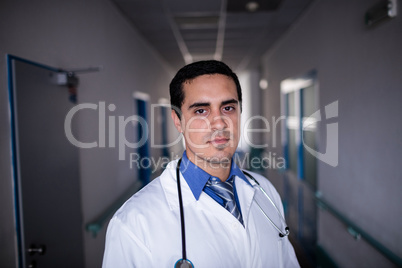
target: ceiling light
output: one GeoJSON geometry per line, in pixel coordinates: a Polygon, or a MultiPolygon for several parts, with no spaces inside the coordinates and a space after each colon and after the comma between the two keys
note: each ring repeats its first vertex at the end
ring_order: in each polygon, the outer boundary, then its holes
{"type": "Polygon", "coordinates": [[[268,81],[265,79],[261,79],[259,83],[260,88],[264,90],[268,88],[268,81]]]}
{"type": "Polygon", "coordinates": [[[259,6],[259,4],[257,2],[251,1],[246,4],[246,9],[250,12],[254,12],[258,10],[259,6]]]}
{"type": "Polygon", "coordinates": [[[180,29],[199,29],[218,28],[219,16],[215,15],[207,15],[199,16],[193,15],[191,15],[186,16],[175,16],[174,19],[180,29]]]}

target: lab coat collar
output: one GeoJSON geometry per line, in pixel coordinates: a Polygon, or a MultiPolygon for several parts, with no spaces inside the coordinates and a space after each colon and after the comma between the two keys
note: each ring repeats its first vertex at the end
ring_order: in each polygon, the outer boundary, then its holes
{"type": "MultiPolygon", "coordinates": [[[[162,173],[160,177],[160,182],[170,209],[173,210],[179,209],[178,191],[177,186],[176,170],[178,159],[173,161],[168,164],[166,168],[162,173]]],[[[179,172],[180,176],[181,188],[183,199],[183,205],[185,206],[190,204],[196,202],[196,200],[193,195],[189,186],[183,176],[181,172],[179,172]]]]}
{"type": "Polygon", "coordinates": [[[181,174],[183,175],[193,194],[195,199],[198,200],[201,193],[205,185],[211,176],[211,175],[206,172],[202,169],[193,163],[189,160],[186,154],[186,151],[184,151],[180,167],[181,174]]]}

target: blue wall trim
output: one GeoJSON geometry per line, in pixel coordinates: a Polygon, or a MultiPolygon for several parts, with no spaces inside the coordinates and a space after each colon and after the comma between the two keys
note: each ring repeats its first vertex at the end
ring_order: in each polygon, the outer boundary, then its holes
{"type": "Polygon", "coordinates": [[[289,102],[288,97],[289,99],[289,94],[286,94],[285,97],[285,119],[286,117],[285,124],[285,139],[283,148],[284,152],[285,165],[285,169],[288,170],[289,168],[289,130],[287,126],[287,122],[289,115],[289,110],[288,112],[289,106],[289,102]]]}
{"type": "Polygon", "coordinates": [[[298,170],[298,178],[301,180],[305,179],[304,178],[304,167],[303,148],[303,116],[304,118],[303,109],[304,111],[303,102],[303,89],[300,89],[299,92],[300,96],[299,101],[300,107],[299,130],[299,139],[300,141],[298,145],[298,154],[297,156],[298,160],[297,164],[298,170]]]}
{"type": "Polygon", "coordinates": [[[13,61],[19,58],[7,54],[7,66],[8,82],[9,104],[10,113],[11,141],[11,150],[12,166],[14,189],[14,214],[16,227],[17,245],[18,254],[17,258],[18,262],[18,267],[22,267],[23,263],[22,256],[22,242],[20,216],[19,188],[18,173],[17,155],[16,140],[16,125],[15,127],[16,116],[14,110],[14,86],[13,75],[14,77],[13,68],[13,61]]]}
{"type": "MultiPolygon", "coordinates": [[[[137,108],[138,112],[138,116],[142,117],[146,122],[148,122],[147,115],[147,102],[143,100],[139,99],[136,99],[137,108]]],[[[138,178],[142,181],[144,186],[150,182],[151,174],[151,170],[149,166],[149,168],[145,168],[140,166],[139,171],[138,178]]],[[[145,143],[140,147],[138,148],[138,152],[140,156],[141,162],[142,164],[143,160],[143,159],[147,159],[147,162],[150,161],[149,143],[148,138],[145,143]]],[[[139,140],[143,138],[143,134],[148,137],[148,129],[144,128],[143,128],[142,124],[138,124],[138,136],[139,140]]],[[[152,163],[147,163],[150,164],[152,163]]]]}
{"type": "Polygon", "coordinates": [[[25,63],[41,68],[56,72],[69,72],[60,68],[56,68],[46,65],[35,62],[25,59],[18,57],[13,55],[7,54],[7,58],[11,61],[12,60],[17,60],[21,62],[25,63]]]}

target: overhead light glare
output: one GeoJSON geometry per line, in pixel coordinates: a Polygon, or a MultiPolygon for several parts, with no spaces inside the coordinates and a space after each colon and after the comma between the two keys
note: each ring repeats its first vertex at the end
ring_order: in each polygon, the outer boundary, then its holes
{"type": "Polygon", "coordinates": [[[257,2],[251,1],[246,4],[246,9],[250,12],[254,12],[258,10],[259,6],[259,4],[257,2]]]}
{"type": "Polygon", "coordinates": [[[260,88],[264,90],[268,88],[268,81],[265,79],[261,79],[259,82],[259,84],[260,88]]]}
{"type": "Polygon", "coordinates": [[[180,29],[199,29],[218,28],[219,16],[213,15],[203,15],[205,16],[199,15],[190,15],[186,16],[175,16],[174,19],[180,29]]]}

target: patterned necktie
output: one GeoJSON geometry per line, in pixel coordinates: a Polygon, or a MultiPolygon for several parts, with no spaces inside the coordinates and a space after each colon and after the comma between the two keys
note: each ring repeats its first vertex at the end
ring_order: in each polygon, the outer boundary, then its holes
{"type": "Polygon", "coordinates": [[[211,194],[214,194],[221,198],[223,202],[223,207],[226,209],[236,218],[243,224],[242,216],[238,207],[237,206],[234,195],[233,186],[233,175],[231,178],[223,182],[218,179],[219,178],[211,177],[208,181],[205,187],[204,191],[211,196],[211,194]]]}

